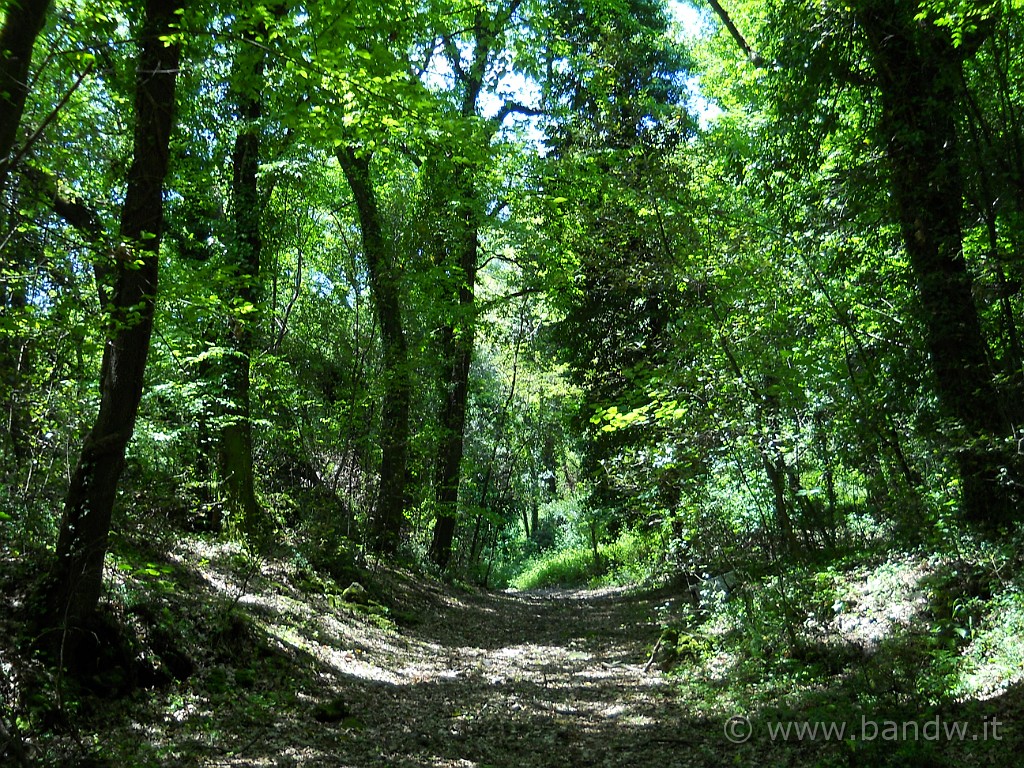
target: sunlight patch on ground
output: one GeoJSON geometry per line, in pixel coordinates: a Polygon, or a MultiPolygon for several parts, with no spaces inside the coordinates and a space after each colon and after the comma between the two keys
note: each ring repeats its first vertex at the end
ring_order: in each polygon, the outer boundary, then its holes
{"type": "Polygon", "coordinates": [[[494,607],[479,605],[472,605],[454,595],[445,595],[438,598],[438,602],[447,607],[456,608],[463,610],[472,609],[475,613],[492,614],[498,613],[494,607]]]}
{"type": "MultiPolygon", "coordinates": [[[[497,752],[484,757],[461,748],[487,736],[507,745],[526,743],[528,754],[541,755],[588,738],[606,746],[609,729],[660,728],[652,714],[654,690],[667,684],[663,676],[643,674],[643,647],[628,644],[651,633],[640,613],[623,615],[625,589],[578,590],[557,589],[515,594],[445,594],[401,579],[367,586],[389,605],[376,613],[341,602],[333,583],[317,591],[316,582],[290,562],[253,560],[239,546],[182,541],[174,554],[180,564],[203,578],[211,591],[246,615],[258,634],[296,660],[318,669],[317,682],[297,694],[298,716],[284,721],[257,746],[244,746],[246,752],[267,750],[261,755],[237,761],[230,752],[209,765],[275,765],[264,757],[276,745],[292,745],[332,733],[350,749],[376,751],[383,742],[391,745],[379,753],[380,766],[402,753],[408,768],[482,768],[503,763],[497,752]],[[313,709],[338,694],[362,724],[357,731],[320,726],[312,718],[313,709]],[[421,618],[410,628],[397,625],[392,616],[405,617],[414,611],[421,618]]],[[[218,716],[207,699],[181,701],[174,716],[160,727],[169,743],[201,734],[218,716]]],[[[276,755],[296,765],[344,765],[325,744],[324,749],[276,755]]]]}
{"type": "MultiPolygon", "coordinates": [[[[622,677],[623,671],[638,673],[642,672],[641,668],[616,667],[601,665],[603,666],[589,667],[574,673],[574,677],[586,680],[604,680],[622,677]]],[[[660,685],[664,682],[658,677],[653,677],[649,679],[653,685],[660,685]]]]}

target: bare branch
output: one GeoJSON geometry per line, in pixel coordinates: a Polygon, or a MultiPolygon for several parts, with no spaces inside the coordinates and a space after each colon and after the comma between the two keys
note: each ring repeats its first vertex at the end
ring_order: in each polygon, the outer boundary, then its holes
{"type": "Polygon", "coordinates": [[[730,16],[718,0],[708,0],[709,4],[718,16],[737,44],[745,54],[752,64],[757,67],[762,67],[766,64],[763,59],[757,51],[750,45],[732,20],[730,16]]]}
{"type": "Polygon", "coordinates": [[[41,137],[44,131],[68,102],[73,94],[80,86],[86,77],[92,72],[94,65],[89,64],[38,127],[33,133],[14,157],[7,164],[0,160],[0,173],[5,173],[7,169],[16,167],[24,158],[33,146],[41,137]]]}
{"type": "Polygon", "coordinates": [[[484,314],[504,304],[510,303],[516,299],[539,294],[543,291],[537,287],[526,287],[511,293],[495,297],[486,301],[480,301],[479,313],[484,314]]]}
{"type": "Polygon", "coordinates": [[[507,100],[499,111],[494,119],[496,125],[501,125],[510,115],[515,114],[525,116],[542,116],[547,113],[543,109],[533,108],[513,101],[507,100]]]}

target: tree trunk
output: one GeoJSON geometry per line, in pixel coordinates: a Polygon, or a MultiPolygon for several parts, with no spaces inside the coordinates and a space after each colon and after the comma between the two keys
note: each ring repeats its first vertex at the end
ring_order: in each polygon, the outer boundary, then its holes
{"type": "Polygon", "coordinates": [[[411,388],[407,344],[403,327],[400,284],[385,241],[378,205],[370,173],[370,157],[347,147],[338,149],[337,156],[352,190],[361,226],[363,248],[377,320],[380,327],[383,351],[384,387],[380,441],[382,454],[378,500],[371,528],[372,545],[379,553],[394,553],[398,547],[405,519],[407,459],[408,455],[411,388]]]}
{"type": "MultiPolygon", "coordinates": [[[[177,43],[165,44],[184,0],[147,0],[145,22],[140,49],[135,101],[134,152],[121,219],[121,244],[115,252],[115,287],[112,299],[113,309],[101,369],[101,401],[97,418],[83,445],[66,500],[48,594],[49,620],[66,629],[64,652],[69,653],[92,616],[101,593],[103,564],[118,481],[124,465],[125,449],[133,433],[143,387],[143,380],[152,327],[158,274],[158,254],[163,224],[162,189],[167,170],[170,134],[172,129],[179,50],[177,43]]],[[[64,658],[73,664],[74,653],[64,658]]]]}
{"type": "Polygon", "coordinates": [[[961,50],[953,47],[947,32],[914,18],[917,6],[883,3],[860,13],[881,94],[883,126],[890,169],[891,188],[907,254],[917,285],[936,390],[943,409],[960,423],[965,432],[958,454],[962,488],[962,513],[973,522],[1006,519],[1014,509],[1007,489],[999,484],[1000,452],[993,443],[1012,434],[1011,417],[994,384],[988,360],[988,349],[972,294],[973,279],[964,260],[961,221],[963,210],[963,183],[959,159],[956,108],[961,99],[961,50]]]}
{"type": "Polygon", "coordinates": [[[6,18],[0,34],[0,196],[3,191],[10,168],[10,156],[17,138],[17,134],[28,93],[28,76],[34,44],[42,29],[51,0],[20,0],[6,4],[6,18]]]}
{"type": "MultiPolygon", "coordinates": [[[[469,376],[474,349],[476,316],[475,287],[479,250],[480,215],[478,194],[472,173],[480,169],[477,165],[456,165],[448,172],[451,183],[446,189],[448,203],[455,212],[453,230],[436,255],[445,261],[444,265],[459,281],[454,319],[441,329],[441,361],[444,396],[440,417],[440,442],[435,470],[435,495],[436,517],[429,554],[434,563],[447,568],[454,538],[469,390],[469,376]]],[[[461,66],[460,55],[455,46],[447,45],[447,52],[461,89],[460,114],[463,119],[484,124],[478,148],[484,154],[491,138],[504,118],[500,115],[485,121],[478,115],[480,99],[497,38],[521,4],[521,0],[511,0],[493,15],[483,6],[476,11],[472,54],[468,67],[461,66]]]]}
{"type": "MultiPolygon", "coordinates": [[[[259,122],[261,114],[261,95],[264,76],[264,50],[253,44],[253,32],[243,32],[241,47],[235,57],[234,78],[243,85],[236,86],[235,95],[239,126],[232,153],[233,175],[231,183],[234,235],[230,250],[236,299],[244,306],[254,308],[259,305],[259,286],[262,244],[260,228],[261,203],[258,188],[258,175],[261,146],[259,122]]],[[[232,317],[230,345],[233,351],[226,359],[225,381],[229,403],[221,436],[220,450],[228,510],[240,519],[243,533],[252,540],[259,542],[268,534],[255,491],[250,393],[251,379],[251,359],[256,346],[255,328],[260,314],[252,311],[232,317]]],[[[265,32],[265,22],[258,25],[265,32]]]]}
{"type": "MultiPolygon", "coordinates": [[[[34,44],[41,31],[50,4],[50,0],[25,0],[19,3],[8,3],[3,27],[0,31],[0,211],[3,210],[4,195],[11,159],[28,92],[28,78],[34,44]]],[[[0,334],[0,387],[7,415],[8,437],[0,445],[1,459],[9,446],[16,459],[20,459],[23,440],[17,394],[23,364],[21,352],[27,341],[0,334]]],[[[0,309],[17,313],[25,307],[25,291],[19,280],[0,281],[0,309]]],[[[22,272],[17,257],[9,258],[13,244],[7,243],[0,251],[0,272],[14,276],[22,272]]],[[[0,242],[4,239],[9,227],[14,228],[16,220],[9,222],[0,212],[0,242]]],[[[17,204],[11,204],[12,213],[18,209],[17,204]]]]}
{"type": "MultiPolygon", "coordinates": [[[[457,521],[457,510],[469,389],[469,377],[475,342],[475,285],[479,246],[479,223],[476,210],[476,195],[468,169],[457,167],[450,171],[451,184],[447,194],[453,195],[456,211],[453,232],[449,233],[448,241],[441,244],[439,256],[460,281],[455,295],[457,308],[454,320],[441,328],[441,360],[443,399],[440,415],[440,442],[435,469],[435,498],[436,516],[429,556],[443,570],[449,563],[457,521]]],[[[472,67],[462,75],[463,97],[460,111],[464,118],[475,117],[489,57],[491,37],[483,31],[482,10],[478,16],[476,45],[472,67]]]]}
{"type": "Polygon", "coordinates": [[[766,448],[762,443],[757,446],[761,454],[762,464],[770,483],[772,490],[776,521],[778,529],[780,548],[784,553],[791,555],[796,552],[796,542],[789,501],[786,493],[784,460],[779,450],[766,448]]]}
{"type": "Polygon", "coordinates": [[[459,322],[442,328],[442,359],[446,385],[440,419],[441,437],[435,476],[436,517],[429,557],[441,568],[445,568],[450,559],[457,519],[456,514],[459,491],[469,390],[469,377],[475,342],[475,282],[478,253],[478,233],[471,197],[462,201],[464,213],[458,222],[464,227],[458,265],[460,281],[458,292],[459,322]]]}

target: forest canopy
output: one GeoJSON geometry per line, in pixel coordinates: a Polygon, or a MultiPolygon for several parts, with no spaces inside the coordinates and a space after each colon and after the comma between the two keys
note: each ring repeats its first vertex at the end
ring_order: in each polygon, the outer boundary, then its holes
{"type": "Polygon", "coordinates": [[[143,519],[240,535],[258,547],[290,534],[314,538],[327,559],[344,550],[396,554],[481,576],[570,540],[594,547],[633,530],[663,553],[754,547],[769,559],[839,546],[864,524],[919,534],[952,519],[992,527],[1017,520],[1021,182],[1023,175],[1016,3],[701,4],[504,2],[196,5],[154,0],[144,3],[7,3],[3,19],[2,305],[4,527],[21,547],[56,544],[53,609],[80,594],[82,617],[95,605],[109,533],[143,519]]]}

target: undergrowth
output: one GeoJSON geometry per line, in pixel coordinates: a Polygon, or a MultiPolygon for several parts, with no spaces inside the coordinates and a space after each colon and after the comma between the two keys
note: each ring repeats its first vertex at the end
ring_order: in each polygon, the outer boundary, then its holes
{"type": "Polygon", "coordinates": [[[749,574],[737,588],[694,605],[667,600],[659,609],[662,625],[679,640],[678,652],[670,656],[680,698],[707,717],[740,717],[753,734],[751,743],[772,742],[788,723],[844,729],[845,739],[799,736],[795,730],[785,740],[821,750],[815,765],[928,766],[1006,764],[1007,739],[1012,736],[1011,714],[1024,686],[1024,591],[1019,570],[1019,548],[1009,538],[997,549],[978,541],[952,542],[940,553],[916,551],[892,552],[883,562],[856,566],[848,561],[810,565],[789,563],[762,574],[749,574]],[[953,730],[948,738],[940,728],[953,730]]]}
{"type": "Polygon", "coordinates": [[[657,567],[658,554],[650,539],[631,531],[620,534],[612,543],[598,545],[596,556],[593,549],[581,546],[542,553],[528,560],[521,566],[521,570],[510,579],[510,584],[517,589],[524,590],[561,586],[565,587],[629,585],[646,582],[657,567]]]}

